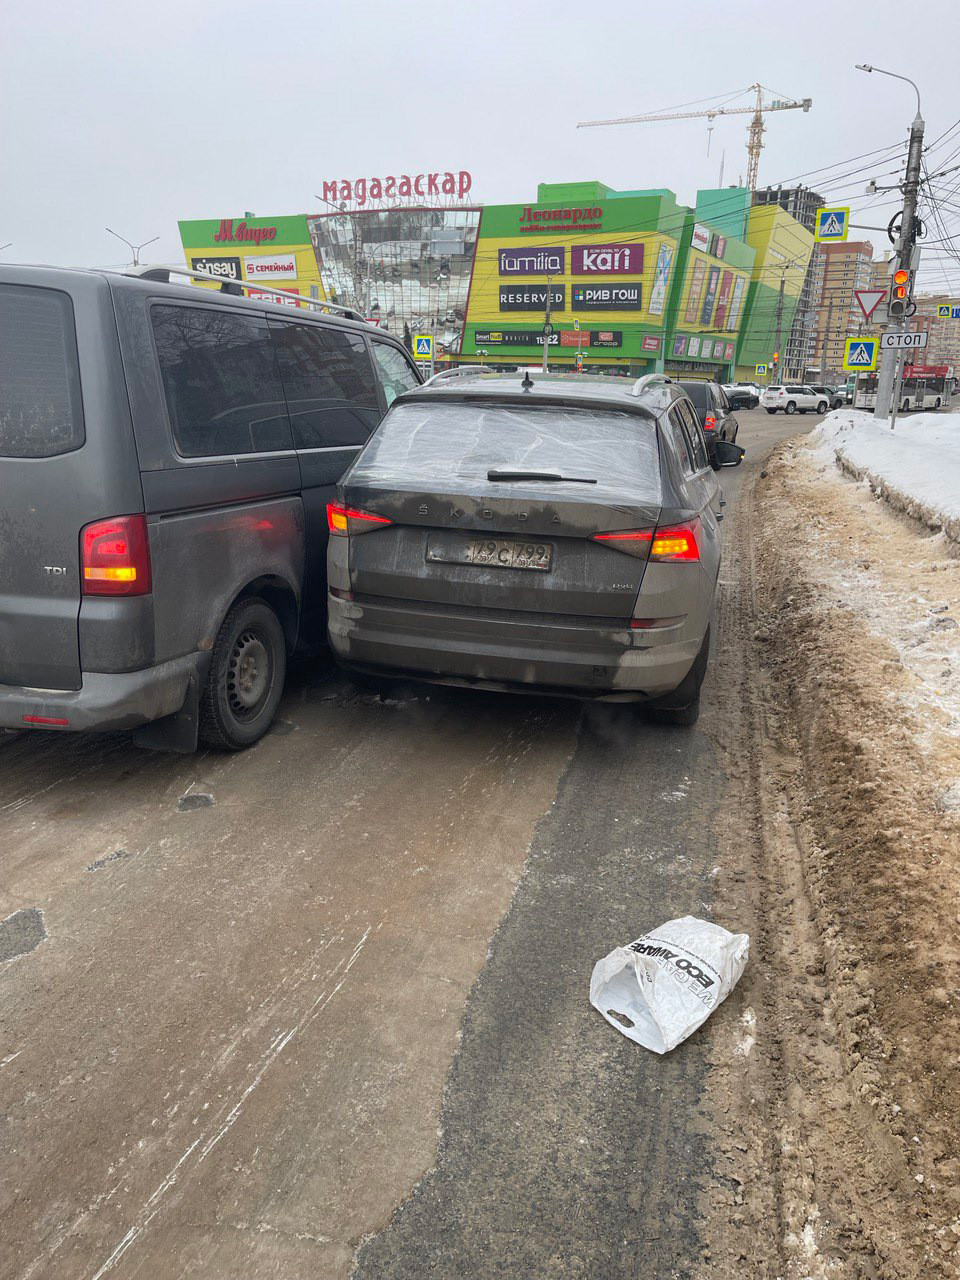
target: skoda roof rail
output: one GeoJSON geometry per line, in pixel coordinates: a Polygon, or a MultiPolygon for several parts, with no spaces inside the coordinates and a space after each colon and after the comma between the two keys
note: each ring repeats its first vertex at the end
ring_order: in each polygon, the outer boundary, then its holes
{"type": "Polygon", "coordinates": [[[673,379],[662,373],[654,373],[641,376],[635,382],[630,390],[630,394],[634,396],[640,396],[644,390],[655,384],[665,385],[673,383],[673,379]]]}
{"type": "Polygon", "coordinates": [[[287,299],[341,315],[345,318],[361,321],[365,319],[355,309],[324,300],[313,298],[259,282],[251,282],[218,276],[176,264],[146,265],[127,268],[122,274],[165,283],[171,283],[171,276],[184,276],[189,278],[218,284],[221,292],[242,296],[244,291],[250,290],[277,295],[280,299],[287,299]]]}
{"type": "Polygon", "coordinates": [[[442,370],[431,376],[423,385],[428,386],[445,379],[477,373],[486,374],[495,374],[497,371],[491,367],[483,365],[464,365],[442,370]]]}

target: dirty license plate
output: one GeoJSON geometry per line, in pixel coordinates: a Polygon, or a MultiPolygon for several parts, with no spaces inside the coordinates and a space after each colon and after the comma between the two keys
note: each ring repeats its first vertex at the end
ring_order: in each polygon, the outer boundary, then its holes
{"type": "Polygon", "coordinates": [[[553,546],[548,543],[490,539],[470,539],[461,551],[460,563],[525,570],[549,571],[551,567],[553,546]]]}

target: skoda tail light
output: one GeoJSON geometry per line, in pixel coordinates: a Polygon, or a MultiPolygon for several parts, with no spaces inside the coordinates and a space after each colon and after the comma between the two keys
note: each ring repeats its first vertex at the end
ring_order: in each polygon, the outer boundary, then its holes
{"type": "Polygon", "coordinates": [[[86,526],[81,531],[82,590],[86,595],[132,596],[149,594],[152,584],[148,536],[145,515],[139,514],[105,519],[86,526]]]}
{"type": "Polygon", "coordinates": [[[393,524],[392,519],[329,502],[327,506],[328,529],[331,534],[341,536],[348,536],[371,531],[376,528],[393,524]]]}
{"type": "Polygon", "coordinates": [[[647,528],[597,533],[591,536],[593,540],[638,558],[647,559],[654,534],[654,529],[647,528]]]}
{"type": "Polygon", "coordinates": [[[702,535],[702,527],[699,518],[677,525],[657,529],[654,533],[650,550],[650,559],[661,562],[666,561],[676,562],[681,561],[696,562],[700,560],[699,540],[702,535]]]}

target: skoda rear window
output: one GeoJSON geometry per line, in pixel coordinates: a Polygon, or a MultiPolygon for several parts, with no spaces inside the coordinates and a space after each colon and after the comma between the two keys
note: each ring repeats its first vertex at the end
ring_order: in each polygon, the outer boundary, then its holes
{"type": "Polygon", "coordinates": [[[71,299],[60,291],[30,286],[0,285],[0,456],[11,458],[45,458],[80,449],[85,439],[74,316],[71,299]]]}
{"type": "MultiPolygon", "coordinates": [[[[464,481],[488,485],[489,469],[557,473],[569,481],[588,480],[591,495],[598,497],[612,489],[622,495],[625,486],[641,498],[660,500],[659,457],[655,421],[640,415],[600,409],[544,405],[520,405],[472,401],[453,403],[436,401],[399,402],[393,406],[355,464],[350,476],[350,483],[395,481],[399,487],[429,483],[435,489],[461,487],[464,481]]],[[[565,482],[565,490],[587,487],[565,482]]]]}

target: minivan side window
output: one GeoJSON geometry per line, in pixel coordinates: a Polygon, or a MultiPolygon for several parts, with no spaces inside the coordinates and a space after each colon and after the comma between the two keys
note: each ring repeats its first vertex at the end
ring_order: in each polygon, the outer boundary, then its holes
{"type": "Polygon", "coordinates": [[[388,409],[398,396],[419,385],[419,380],[406,359],[397,348],[374,340],[372,344],[380,378],[388,409]]]}
{"type": "Polygon", "coordinates": [[[265,316],[204,306],[163,304],[151,306],[151,318],[160,364],[164,393],[177,450],[184,457],[245,454],[291,449],[292,439],[277,362],[265,316]]]}
{"type": "Polygon", "coordinates": [[[295,443],[301,449],[363,445],[379,421],[380,413],[373,370],[363,337],[329,325],[286,322],[271,319],[270,324],[295,443]]]}
{"type": "Polygon", "coordinates": [[[73,306],[68,295],[60,291],[32,286],[1,285],[0,290],[0,457],[41,458],[63,454],[80,448],[85,440],[73,306]]]}

